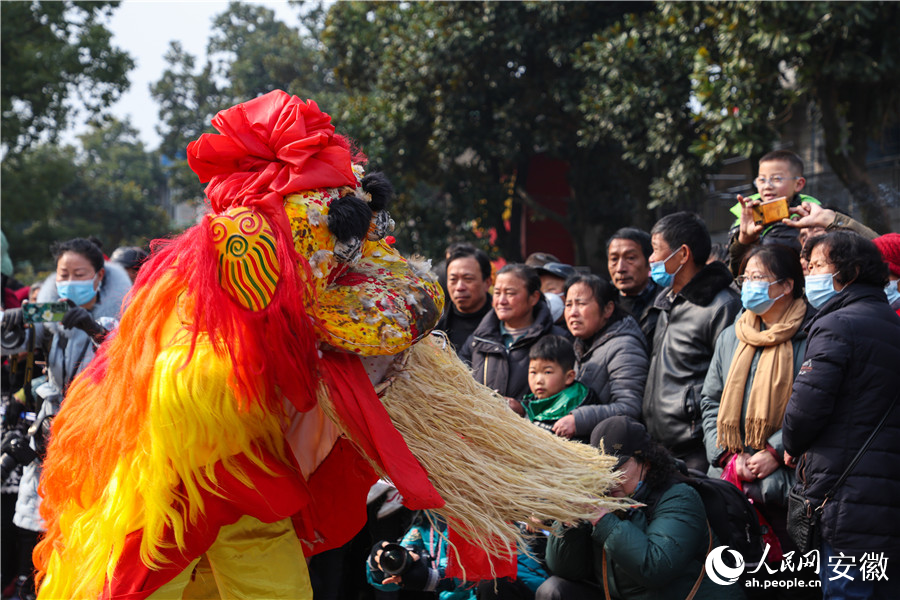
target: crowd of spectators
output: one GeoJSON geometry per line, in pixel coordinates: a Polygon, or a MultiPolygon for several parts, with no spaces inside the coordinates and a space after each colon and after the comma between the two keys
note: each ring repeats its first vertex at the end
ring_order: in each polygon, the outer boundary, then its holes
{"type": "MultiPolygon", "coordinates": [[[[715,585],[705,574],[704,560],[717,540],[708,528],[701,499],[684,480],[691,471],[735,481],[771,529],[783,556],[798,549],[788,533],[787,506],[791,491],[805,498],[821,514],[820,588],[785,597],[900,598],[900,523],[893,518],[900,504],[900,409],[895,410],[900,370],[900,234],[877,235],[870,229],[804,194],[803,164],[795,154],[778,150],[760,159],[756,196],[738,198],[730,243],[714,248],[706,223],[695,214],[679,211],[662,217],[648,232],[628,226],[606,240],[607,272],[599,276],[542,251],[494,272],[490,256],[468,243],[448,247],[442,272],[448,301],[438,325],[477,381],[497,392],[513,411],[554,435],[593,445],[616,456],[622,483],[610,493],[633,498],[639,504],[624,513],[599,512],[593,522],[521,524],[538,538],[557,528],[534,552],[519,553],[521,582],[497,581],[471,589],[443,577],[447,552],[442,522],[435,515],[408,515],[393,539],[379,540],[368,556],[365,573],[377,598],[427,591],[445,598],[753,598],[752,591],[715,585]],[[398,540],[416,565],[406,579],[381,567],[398,540]],[[790,217],[767,223],[759,220],[759,206],[785,198],[790,217]],[[882,577],[867,577],[859,561],[873,555],[881,557],[882,577]],[[835,559],[856,557],[849,577],[832,577],[835,559]],[[879,434],[857,455],[880,422],[879,434]]],[[[146,252],[136,247],[119,248],[107,259],[95,241],[77,238],[54,246],[55,272],[29,289],[16,284],[4,255],[2,339],[5,358],[4,393],[22,388],[16,398],[4,398],[3,577],[4,596],[32,597],[30,551],[41,531],[38,487],[43,436],[73,377],[83,369],[112,327],[146,252]],[[20,305],[30,298],[31,304],[61,302],[60,315],[36,318],[20,305]],[[47,366],[43,374],[31,362],[36,353],[47,366]],[[7,474],[7,454],[18,461],[7,474]]],[[[324,582],[316,597],[341,597],[334,582],[324,582]]]]}
{"type": "MultiPolygon", "coordinates": [[[[638,457],[621,469],[629,481],[635,468],[644,472],[631,483],[654,480],[647,473],[661,472],[660,461],[738,483],[769,529],[779,558],[799,551],[788,533],[787,504],[792,489],[821,510],[820,589],[792,590],[784,598],[900,597],[900,575],[893,581],[900,537],[889,515],[900,507],[900,472],[896,472],[900,413],[892,409],[900,376],[900,233],[882,235],[804,193],[803,161],[789,151],[775,151],[760,159],[756,195],[739,199],[733,210],[736,220],[728,242],[715,251],[705,222],[694,214],[683,212],[663,216],[649,232],[629,227],[615,232],[606,243],[608,278],[563,263],[545,251],[530,255],[524,265],[504,266],[494,288],[494,305],[459,348],[475,377],[503,394],[515,412],[560,436],[599,445],[603,434],[644,431],[653,461],[638,457]],[[564,300],[563,333],[552,330],[543,303],[554,294],[564,300]],[[759,206],[785,198],[789,217],[766,223],[759,218],[759,206]],[[885,423],[840,487],[831,489],[882,418],[885,423]],[[883,577],[865,577],[858,562],[870,555],[882,557],[883,577]],[[856,557],[855,577],[834,577],[833,564],[843,556],[856,557]],[[507,308],[511,272],[524,300],[518,313],[507,308]],[[509,373],[529,371],[528,384],[508,385],[509,373]],[[570,360],[565,344],[571,344],[575,361],[570,360]],[[506,314],[519,319],[510,326],[506,314]]],[[[538,589],[538,597],[684,598],[685,560],[705,548],[704,521],[693,516],[696,531],[677,529],[693,550],[668,564],[679,569],[657,571],[656,560],[672,552],[670,527],[654,527],[668,518],[659,496],[669,488],[690,496],[669,477],[656,485],[641,514],[601,515],[595,523],[569,524],[561,538],[551,537],[547,558],[552,583],[538,589]],[[641,530],[640,542],[629,542],[625,563],[642,570],[641,576],[615,560],[623,541],[610,536],[620,521],[641,530]],[[603,576],[600,553],[611,563],[603,576]]],[[[725,591],[699,586],[696,597],[724,597],[725,591]]],[[[453,341],[463,338],[448,320],[442,321],[453,341]]],[[[482,289],[488,297],[491,281],[485,269],[482,289]]],[[[638,501],[649,491],[624,490],[638,501]]]]}
{"type": "MultiPolygon", "coordinates": [[[[104,255],[101,244],[97,239],[76,238],[54,244],[51,249],[55,264],[54,272],[25,291],[17,301],[10,302],[5,291],[18,287],[10,272],[3,271],[4,302],[0,342],[5,360],[4,376],[2,516],[3,558],[2,578],[5,598],[14,593],[22,600],[35,597],[31,552],[45,528],[39,512],[40,500],[38,489],[41,473],[41,463],[53,418],[58,411],[68,386],[93,358],[96,350],[109,332],[117,327],[119,313],[133,280],[127,269],[139,270],[141,257],[133,250],[125,257],[130,261],[124,266],[104,255]]],[[[114,256],[122,257],[118,249],[114,256]]]]}

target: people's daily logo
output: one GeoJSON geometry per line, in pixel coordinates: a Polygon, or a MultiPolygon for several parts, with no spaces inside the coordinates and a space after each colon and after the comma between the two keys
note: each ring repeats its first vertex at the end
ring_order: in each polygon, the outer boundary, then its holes
{"type": "Polygon", "coordinates": [[[741,554],[724,545],[715,548],[706,558],[705,566],[707,576],[715,583],[722,585],[730,585],[734,583],[739,579],[745,568],[745,561],[741,554]],[[723,555],[726,549],[733,557],[736,567],[731,567],[726,564],[723,555]]]}

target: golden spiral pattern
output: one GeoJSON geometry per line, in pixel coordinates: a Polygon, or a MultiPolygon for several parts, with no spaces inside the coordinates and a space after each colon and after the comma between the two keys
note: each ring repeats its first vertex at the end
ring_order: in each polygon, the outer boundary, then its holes
{"type": "Polygon", "coordinates": [[[280,274],[280,266],[277,257],[274,232],[266,220],[260,215],[245,207],[236,207],[211,219],[209,223],[210,234],[218,253],[219,281],[225,291],[244,308],[255,311],[262,310],[268,306],[274,296],[280,274]]]}

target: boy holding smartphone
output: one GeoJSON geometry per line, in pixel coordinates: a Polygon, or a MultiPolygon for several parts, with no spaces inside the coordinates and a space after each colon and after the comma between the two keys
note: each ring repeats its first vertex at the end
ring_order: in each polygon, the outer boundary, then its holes
{"type": "Polygon", "coordinates": [[[797,229],[780,222],[766,223],[759,223],[753,209],[765,202],[769,202],[783,197],[787,198],[788,207],[796,207],[804,202],[820,205],[819,200],[801,193],[807,182],[803,175],[804,163],[797,154],[788,150],[777,150],[768,153],[759,160],[758,176],[753,180],[758,193],[746,198],[739,194],[737,198],[738,202],[730,211],[738,217],[732,230],[729,250],[731,271],[736,275],[742,258],[749,248],[762,240],[766,243],[776,243],[795,248],[799,254],[801,249],[797,229]]]}

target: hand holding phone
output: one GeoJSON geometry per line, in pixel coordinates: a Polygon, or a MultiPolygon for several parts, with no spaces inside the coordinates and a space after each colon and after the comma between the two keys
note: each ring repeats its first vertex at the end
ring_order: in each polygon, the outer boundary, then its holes
{"type": "Polygon", "coordinates": [[[768,201],[762,202],[753,207],[754,221],[757,225],[767,226],[773,223],[781,222],[781,220],[790,216],[787,197],[781,197],[768,201]]]}
{"type": "Polygon", "coordinates": [[[738,236],[738,242],[744,245],[750,245],[756,243],[759,239],[760,235],[763,230],[763,226],[756,223],[754,215],[757,206],[759,205],[760,201],[747,199],[739,194],[737,198],[742,208],[741,211],[738,236]]]}
{"type": "Polygon", "coordinates": [[[24,321],[26,323],[55,322],[61,321],[70,307],[68,303],[64,301],[55,301],[57,302],[33,303],[27,303],[22,306],[24,321]]]}

